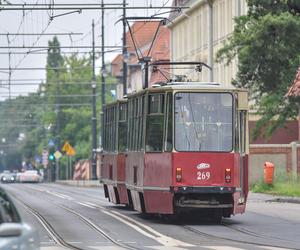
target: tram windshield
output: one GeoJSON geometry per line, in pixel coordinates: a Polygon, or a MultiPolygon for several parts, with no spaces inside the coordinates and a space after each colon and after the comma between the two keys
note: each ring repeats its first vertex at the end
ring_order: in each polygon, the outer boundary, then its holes
{"type": "Polygon", "coordinates": [[[175,93],[175,149],[178,151],[201,151],[228,152],[232,151],[233,145],[233,96],[229,93],[175,93]]]}

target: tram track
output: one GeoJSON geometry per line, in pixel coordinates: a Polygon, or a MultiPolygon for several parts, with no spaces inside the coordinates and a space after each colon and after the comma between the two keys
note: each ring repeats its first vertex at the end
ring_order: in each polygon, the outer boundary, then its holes
{"type": "Polygon", "coordinates": [[[93,229],[105,238],[116,245],[122,248],[130,250],[140,250],[140,248],[133,247],[123,243],[115,240],[115,239],[110,236],[103,230],[97,225],[89,219],[79,213],[74,210],[62,205],[57,205],[60,207],[65,210],[81,219],[81,220],[91,228],[93,229]]]}
{"type": "Polygon", "coordinates": [[[85,250],[85,249],[75,246],[65,241],[62,236],[58,233],[56,231],[43,215],[42,215],[37,211],[24,202],[19,199],[14,195],[12,195],[15,200],[24,207],[26,211],[27,211],[35,217],[40,223],[47,232],[50,238],[59,246],[63,247],[67,249],[78,250],[85,250]]]}
{"type": "MultiPolygon", "coordinates": [[[[33,208],[18,198],[13,194],[12,193],[13,198],[24,207],[26,211],[27,211],[31,214],[37,219],[47,232],[50,238],[59,246],[63,247],[67,249],[78,250],[86,250],[86,248],[82,248],[69,243],[64,240],[62,236],[58,233],[48,221],[46,218],[33,208]]],[[[102,229],[88,218],[77,212],[73,209],[71,209],[63,205],[55,204],[57,206],[63,209],[69,213],[77,217],[92,229],[110,242],[114,244],[114,245],[124,249],[133,250],[142,250],[139,248],[137,248],[123,243],[116,240],[112,237],[110,236],[102,229]]]]}
{"type": "MultiPolygon", "coordinates": [[[[187,225],[182,225],[183,228],[187,230],[202,236],[204,236],[208,238],[215,239],[224,240],[239,243],[246,244],[263,247],[269,247],[280,248],[284,247],[284,249],[300,249],[300,248],[288,247],[281,245],[279,245],[264,243],[253,242],[249,240],[243,240],[235,239],[223,236],[218,236],[211,233],[207,233],[200,230],[194,227],[187,225]]],[[[224,223],[221,223],[221,225],[230,229],[246,235],[266,240],[277,240],[284,241],[286,242],[288,240],[263,235],[263,236],[251,231],[244,229],[237,228],[228,224],[224,223]]]]}

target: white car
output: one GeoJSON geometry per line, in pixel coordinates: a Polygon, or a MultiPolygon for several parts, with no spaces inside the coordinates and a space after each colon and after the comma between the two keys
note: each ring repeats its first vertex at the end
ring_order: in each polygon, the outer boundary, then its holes
{"type": "Polygon", "coordinates": [[[0,188],[0,249],[6,250],[21,249],[32,250],[36,250],[40,249],[40,243],[37,231],[27,224],[22,222],[21,218],[14,205],[12,201],[8,196],[4,189],[0,188]]]}
{"type": "Polygon", "coordinates": [[[21,182],[33,182],[37,183],[41,181],[42,179],[42,178],[39,174],[37,170],[28,170],[24,172],[19,174],[18,177],[18,181],[21,182]]]}

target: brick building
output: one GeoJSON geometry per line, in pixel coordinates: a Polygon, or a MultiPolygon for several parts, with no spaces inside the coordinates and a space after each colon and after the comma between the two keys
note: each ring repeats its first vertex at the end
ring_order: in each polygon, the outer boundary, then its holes
{"type": "MultiPolygon", "coordinates": [[[[140,57],[147,56],[156,31],[159,24],[159,22],[155,21],[137,21],[132,24],[131,28],[136,45],[138,49],[139,56],[137,56],[135,50],[133,41],[129,31],[126,34],[127,49],[128,53],[128,58],[126,58],[128,66],[127,85],[127,91],[128,93],[142,89],[142,85],[143,73],[138,58],[140,57]]],[[[153,48],[150,52],[149,55],[153,61],[169,61],[169,56],[170,50],[169,46],[170,42],[170,32],[165,26],[161,26],[158,33],[156,40],[154,41],[153,48]]],[[[123,56],[121,55],[117,55],[112,62],[112,75],[118,79],[119,83],[117,87],[117,98],[122,98],[123,93],[123,89],[122,80],[123,74],[122,70],[123,56]]],[[[157,81],[163,80],[163,76],[157,72],[150,72],[149,77],[149,81],[150,85],[157,81]]]]}

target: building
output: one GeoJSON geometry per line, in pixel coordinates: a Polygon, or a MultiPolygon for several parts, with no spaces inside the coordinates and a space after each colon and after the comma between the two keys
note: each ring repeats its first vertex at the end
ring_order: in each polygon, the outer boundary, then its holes
{"type": "MultiPolygon", "coordinates": [[[[141,68],[141,64],[139,62],[139,58],[147,55],[151,57],[151,61],[169,61],[170,45],[169,46],[170,33],[167,27],[161,26],[154,42],[152,50],[149,53],[149,50],[153,41],[159,22],[155,21],[138,21],[133,23],[131,27],[133,38],[131,36],[129,30],[126,34],[127,57],[125,59],[127,63],[128,68],[127,81],[127,93],[140,90],[143,86],[143,72],[141,68]],[[135,44],[137,49],[139,55],[137,55],[135,48],[135,44]]],[[[123,73],[122,67],[123,61],[123,55],[119,54],[121,55],[116,56],[112,62],[112,75],[117,78],[119,83],[117,87],[117,98],[122,98],[123,94],[123,83],[122,85],[123,73]]],[[[149,81],[150,85],[157,81],[159,81],[164,77],[157,72],[150,72],[149,77],[149,81]]]]}
{"type": "MultiPolygon", "coordinates": [[[[171,30],[171,61],[201,61],[206,63],[214,69],[211,71],[206,69],[199,73],[190,74],[191,80],[202,81],[212,81],[229,86],[237,71],[237,65],[236,61],[227,66],[223,63],[215,63],[214,61],[217,51],[221,48],[224,41],[230,36],[234,29],[234,17],[246,14],[247,10],[246,0],[173,0],[173,6],[188,6],[190,9],[183,10],[183,14],[172,14],[169,18],[173,21],[168,26],[171,30]]],[[[174,72],[181,75],[184,72],[174,72]]]]}

